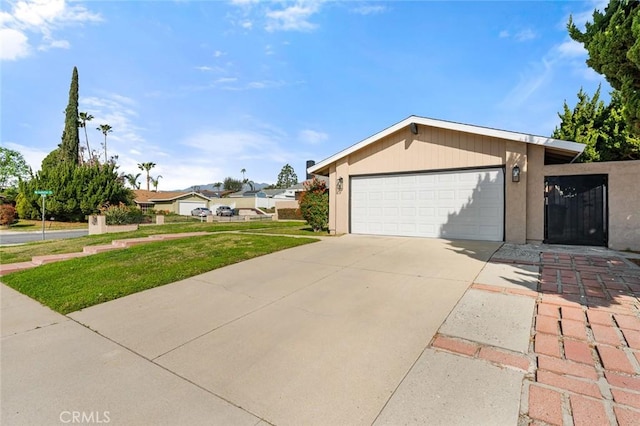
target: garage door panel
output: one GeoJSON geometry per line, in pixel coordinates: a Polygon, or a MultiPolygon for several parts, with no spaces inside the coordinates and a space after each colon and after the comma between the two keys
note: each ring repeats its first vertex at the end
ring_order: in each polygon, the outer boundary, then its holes
{"type": "Polygon", "coordinates": [[[406,175],[357,177],[351,178],[351,233],[434,237],[502,241],[504,229],[503,217],[504,207],[504,177],[501,169],[488,169],[406,175]]]}
{"type": "Polygon", "coordinates": [[[204,202],[186,201],[180,201],[179,204],[179,214],[181,215],[185,215],[190,216],[191,214],[191,210],[192,210],[199,207],[206,207],[206,203],[204,202]]]}

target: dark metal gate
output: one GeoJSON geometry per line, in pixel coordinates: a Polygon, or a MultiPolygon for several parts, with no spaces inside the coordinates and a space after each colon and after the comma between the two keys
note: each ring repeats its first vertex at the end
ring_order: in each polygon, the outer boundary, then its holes
{"type": "Polygon", "coordinates": [[[545,243],[602,246],[607,246],[608,239],[607,224],[608,215],[607,210],[607,175],[574,175],[570,176],[545,176],[545,243]]]}

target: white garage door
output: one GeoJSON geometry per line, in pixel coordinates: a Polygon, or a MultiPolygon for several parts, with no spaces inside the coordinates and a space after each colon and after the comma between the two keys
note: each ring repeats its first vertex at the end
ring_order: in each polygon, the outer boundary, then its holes
{"type": "Polygon", "coordinates": [[[431,237],[453,239],[466,239],[496,241],[502,241],[504,231],[504,178],[502,169],[484,169],[447,172],[357,177],[351,177],[351,233],[366,234],[431,237]]]}
{"type": "Polygon", "coordinates": [[[191,214],[191,210],[192,210],[198,207],[206,207],[206,203],[204,202],[183,201],[179,201],[179,214],[181,215],[185,215],[190,216],[191,214]]]}

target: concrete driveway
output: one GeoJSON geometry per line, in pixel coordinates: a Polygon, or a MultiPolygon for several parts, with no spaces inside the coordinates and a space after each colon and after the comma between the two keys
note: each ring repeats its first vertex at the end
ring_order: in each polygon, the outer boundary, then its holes
{"type": "Polygon", "coordinates": [[[56,422],[62,410],[108,412],[113,423],[173,423],[256,424],[263,421],[279,425],[372,424],[427,346],[430,340],[500,243],[361,236],[348,235],[268,255],[73,313],[67,317],[39,312],[46,326],[35,330],[32,325],[18,325],[4,305],[6,286],[3,290],[2,415],[10,424],[56,422]],[[52,365],[59,373],[35,374],[39,370],[50,370],[52,365]],[[5,320],[13,327],[5,334],[5,320]]]}

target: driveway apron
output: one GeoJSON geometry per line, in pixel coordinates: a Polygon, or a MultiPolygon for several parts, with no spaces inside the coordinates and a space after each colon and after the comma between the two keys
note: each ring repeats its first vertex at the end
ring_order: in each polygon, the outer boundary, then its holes
{"type": "MultiPolygon", "coordinates": [[[[146,368],[160,368],[192,391],[242,409],[249,419],[261,419],[274,424],[371,424],[427,346],[438,329],[500,243],[364,236],[349,235],[291,249],[247,261],[70,314],[72,327],[82,324],[108,339],[108,344],[123,349],[146,368]]],[[[208,402],[197,398],[180,404],[187,410],[208,402]]],[[[170,399],[164,399],[169,406],[175,403],[170,399]]]]}

